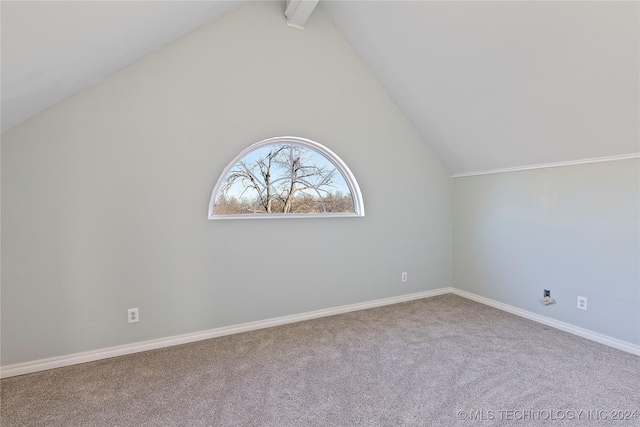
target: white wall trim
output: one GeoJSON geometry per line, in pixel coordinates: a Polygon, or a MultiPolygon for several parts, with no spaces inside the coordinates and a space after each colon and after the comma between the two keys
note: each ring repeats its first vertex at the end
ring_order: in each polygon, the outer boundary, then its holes
{"type": "Polygon", "coordinates": [[[134,343],[56,357],[21,363],[0,367],[0,378],[6,378],[51,369],[74,365],[119,356],[194,342],[233,334],[261,329],[344,313],[356,311],[415,300],[440,295],[451,293],[452,288],[446,287],[438,289],[341,306],[292,315],[228,326],[192,333],[134,343]]]}
{"type": "Polygon", "coordinates": [[[491,174],[521,171],[539,169],[558,167],[579,165],[583,164],[604,162],[624,160],[640,158],[640,153],[631,153],[633,154],[586,159],[553,163],[516,167],[483,171],[473,172],[451,175],[452,178],[457,178],[491,174]]]}
{"type": "Polygon", "coordinates": [[[640,346],[582,328],[468,292],[452,287],[446,287],[438,289],[359,303],[352,304],[281,317],[229,326],[198,332],[118,346],[27,362],[0,367],[0,378],[5,378],[104,359],[156,349],[266,328],[345,313],[410,301],[451,293],[555,328],[626,352],[640,356],[640,346]]]}
{"type": "Polygon", "coordinates": [[[560,321],[506,304],[465,291],[455,288],[451,288],[453,294],[502,310],[539,323],[597,342],[626,352],[640,356],[640,345],[627,342],[564,322],[560,321]]]}

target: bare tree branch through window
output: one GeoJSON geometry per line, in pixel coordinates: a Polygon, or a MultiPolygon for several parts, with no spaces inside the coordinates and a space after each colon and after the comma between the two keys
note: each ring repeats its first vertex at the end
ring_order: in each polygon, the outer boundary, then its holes
{"type": "Polygon", "coordinates": [[[305,144],[300,144],[293,138],[281,138],[279,142],[268,144],[261,144],[258,148],[251,150],[234,163],[217,185],[210,216],[220,215],[295,214],[333,214],[338,213],[357,214],[352,189],[356,182],[347,183],[343,171],[346,167],[337,165],[322,154],[309,146],[310,141],[305,144]]]}

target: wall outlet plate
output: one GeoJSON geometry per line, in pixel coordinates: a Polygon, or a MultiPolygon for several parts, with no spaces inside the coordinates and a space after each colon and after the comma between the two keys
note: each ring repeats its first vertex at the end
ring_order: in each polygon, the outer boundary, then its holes
{"type": "Polygon", "coordinates": [[[139,322],[139,313],[138,308],[127,309],[128,321],[128,323],[134,323],[139,322]]]}
{"type": "Polygon", "coordinates": [[[544,305],[548,305],[556,303],[555,302],[555,300],[548,296],[545,296],[545,297],[541,299],[541,301],[544,305]]]}
{"type": "Polygon", "coordinates": [[[577,307],[578,309],[587,310],[587,299],[586,297],[578,296],[577,299],[577,307]]]}

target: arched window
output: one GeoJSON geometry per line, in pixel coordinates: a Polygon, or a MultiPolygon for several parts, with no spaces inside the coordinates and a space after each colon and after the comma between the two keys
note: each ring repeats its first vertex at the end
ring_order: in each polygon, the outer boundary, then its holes
{"type": "Polygon", "coordinates": [[[261,141],[245,149],[225,168],[213,190],[209,206],[208,219],[315,217],[322,216],[364,216],[364,208],[362,196],[355,178],[344,162],[330,150],[318,143],[310,140],[296,137],[277,137],[261,141]]]}

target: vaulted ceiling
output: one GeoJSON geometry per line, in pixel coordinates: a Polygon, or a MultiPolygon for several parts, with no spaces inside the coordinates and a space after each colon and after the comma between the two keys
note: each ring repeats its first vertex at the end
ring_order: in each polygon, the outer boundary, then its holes
{"type": "MultiPolygon", "coordinates": [[[[323,8],[357,53],[372,70],[427,143],[431,145],[452,174],[634,154],[640,152],[640,11],[638,2],[400,1],[321,1],[317,7],[323,8]]],[[[228,1],[60,2],[2,2],[2,131],[15,125],[144,56],[241,5],[243,0],[228,1]]],[[[304,31],[312,31],[312,18],[304,31]]]]}

